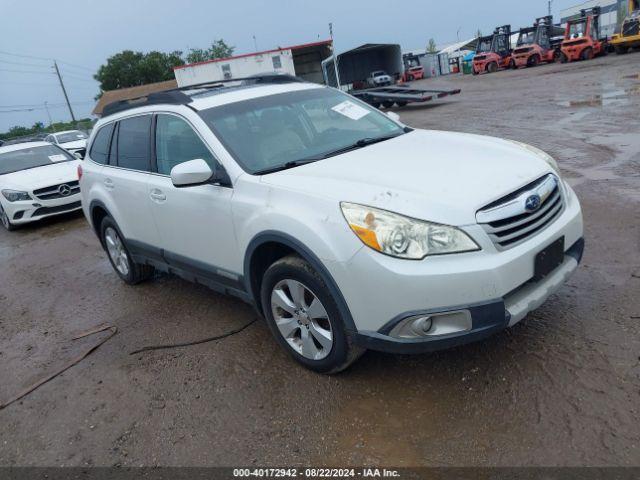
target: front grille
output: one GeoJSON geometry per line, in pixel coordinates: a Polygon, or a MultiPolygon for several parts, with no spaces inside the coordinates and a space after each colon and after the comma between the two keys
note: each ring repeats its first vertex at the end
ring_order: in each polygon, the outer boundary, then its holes
{"type": "Polygon", "coordinates": [[[63,183],[35,190],[34,189],[34,194],[38,199],[45,200],[49,200],[63,198],[80,193],[79,181],[72,181],[63,183]],[[62,192],[67,192],[67,189],[61,187],[65,186],[69,187],[68,192],[65,196],[62,192]]]}
{"type": "Polygon", "coordinates": [[[32,213],[32,217],[37,217],[37,216],[54,214],[72,210],[80,208],[82,202],[78,201],[71,203],[57,206],[53,207],[42,207],[37,209],[32,213]]]}
{"type": "Polygon", "coordinates": [[[564,207],[564,201],[558,179],[553,175],[549,174],[504,197],[490,204],[479,210],[476,216],[478,221],[498,249],[503,250],[512,247],[529,239],[550,225],[561,213],[564,207]],[[533,210],[528,210],[525,206],[530,199],[537,195],[539,200],[539,207],[533,210]]]}

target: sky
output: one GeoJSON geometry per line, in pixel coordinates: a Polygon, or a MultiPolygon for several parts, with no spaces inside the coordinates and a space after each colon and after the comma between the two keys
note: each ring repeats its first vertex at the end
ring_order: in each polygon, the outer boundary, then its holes
{"type": "MultiPolygon", "coordinates": [[[[49,124],[45,101],[52,121],[67,121],[71,119],[53,67],[53,59],[57,60],[76,118],[88,117],[95,103],[94,98],[99,91],[99,84],[91,77],[108,57],[125,49],[146,52],[152,50],[169,51],[208,46],[213,40],[221,38],[235,47],[235,54],[255,52],[254,35],[259,51],[329,38],[328,23],[333,21],[336,50],[341,52],[365,43],[399,43],[404,50],[424,49],[431,37],[440,45],[473,37],[479,28],[485,35],[498,25],[511,24],[514,29],[530,25],[535,18],[547,14],[547,0],[383,0],[237,0],[230,2],[207,0],[0,0],[0,133],[15,125],[31,126],[36,120],[49,124]]],[[[560,10],[576,4],[580,0],[553,0],[552,11],[557,22],[560,10]]]]}

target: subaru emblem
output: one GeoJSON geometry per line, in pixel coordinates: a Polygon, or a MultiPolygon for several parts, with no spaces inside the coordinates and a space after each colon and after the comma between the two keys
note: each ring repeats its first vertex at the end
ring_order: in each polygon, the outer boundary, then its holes
{"type": "Polygon", "coordinates": [[[539,195],[535,194],[528,197],[525,202],[525,209],[530,212],[534,212],[540,208],[541,203],[541,199],[539,195]]]}

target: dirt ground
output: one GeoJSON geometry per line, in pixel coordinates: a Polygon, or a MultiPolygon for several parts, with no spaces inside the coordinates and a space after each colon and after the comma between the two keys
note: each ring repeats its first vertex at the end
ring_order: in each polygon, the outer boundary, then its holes
{"type": "Polygon", "coordinates": [[[586,63],[547,66],[478,77],[460,76],[416,82],[420,87],[461,87],[464,92],[454,99],[397,110],[410,126],[494,135],[531,143],[554,155],[583,204],[587,247],[582,267],[561,291],[519,325],[482,342],[430,355],[400,356],[369,352],[346,373],[331,377],[318,376],[295,365],[273,340],[264,323],[257,322],[241,333],[218,342],[181,349],[130,355],[131,351],[150,344],[193,340],[233,330],[256,316],[249,305],[165,275],[133,288],[119,282],[83,217],[72,214],[8,233],[0,230],[0,402],[66,362],[107,333],[72,342],[72,334],[104,322],[118,326],[118,332],[87,359],[22,400],[0,411],[0,464],[53,466],[128,465],[390,465],[402,466],[607,465],[640,465],[640,53],[621,57],[611,56],[586,63]]]}

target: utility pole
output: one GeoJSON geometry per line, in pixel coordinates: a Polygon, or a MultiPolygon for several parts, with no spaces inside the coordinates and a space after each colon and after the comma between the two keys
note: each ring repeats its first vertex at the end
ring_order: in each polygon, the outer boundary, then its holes
{"type": "Polygon", "coordinates": [[[333,25],[330,21],[329,25],[330,37],[332,42],[333,56],[334,69],[335,73],[337,88],[340,89],[340,82],[338,64],[338,58],[337,51],[335,47],[335,43],[333,33],[333,25]]]}
{"type": "MultiPolygon", "coordinates": [[[[46,101],[45,100],[44,105],[49,121],[49,126],[53,128],[53,124],[52,120],[48,107],[48,102],[46,101]]],[[[54,130],[55,132],[55,127],[54,130]]]]}
{"type": "Polygon", "coordinates": [[[548,15],[551,16],[552,14],[552,4],[553,0],[548,0],[548,15]]]}
{"type": "Polygon", "coordinates": [[[256,37],[254,34],[252,37],[254,42],[255,52],[258,52],[258,47],[256,37]]]}
{"type": "Polygon", "coordinates": [[[58,68],[57,64],[58,63],[54,61],[54,67],[57,75],[68,107],[72,120],[75,125],[76,121],[76,120],[70,103],[68,97],[65,87],[58,68]]]}

